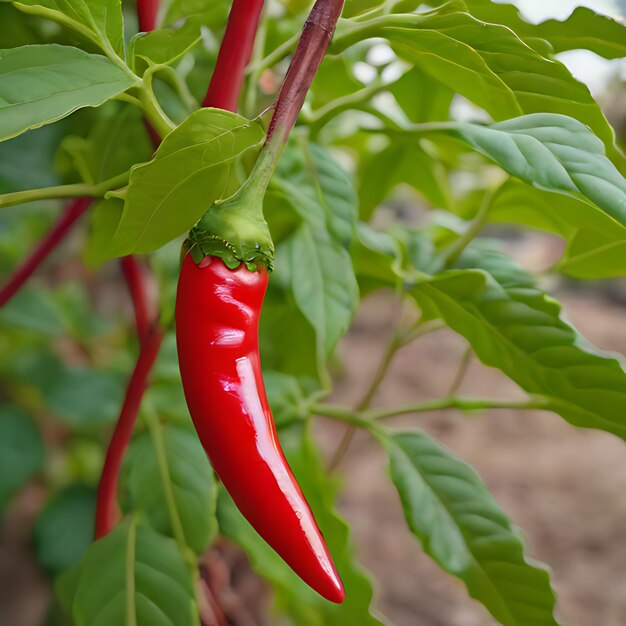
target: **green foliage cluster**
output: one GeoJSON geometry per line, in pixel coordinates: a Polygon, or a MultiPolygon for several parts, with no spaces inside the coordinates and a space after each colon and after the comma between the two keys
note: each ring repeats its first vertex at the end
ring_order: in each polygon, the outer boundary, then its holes
{"type": "Polygon", "coordinates": [[[0,5],[0,150],[0,208],[0,232],[0,270],[6,275],[45,231],[65,194],[97,197],[79,238],[66,251],[86,263],[84,287],[55,278],[34,281],[0,311],[0,374],[4,382],[0,419],[0,505],[3,509],[33,478],[45,482],[51,497],[35,523],[34,546],[40,564],[57,578],[58,598],[74,624],[199,625],[196,559],[221,532],[245,549],[255,570],[274,586],[276,609],[300,626],[388,624],[371,606],[374,587],[356,560],[348,526],[334,507],[339,485],[325,467],[309,428],[314,415],[325,415],[366,430],[383,445],[409,527],[427,554],[505,626],[556,626],[555,599],[547,570],[526,557],[520,534],[472,469],[421,431],[395,432],[380,423],[395,414],[450,407],[471,410],[510,406],[551,411],[577,427],[599,429],[626,438],[626,375],[620,361],[591,347],[561,315],[560,305],[541,288],[540,282],[479,234],[493,222],[553,233],[565,241],[562,257],[551,271],[586,281],[626,275],[626,161],[615,133],[589,91],[554,55],[567,50],[588,49],[608,59],[626,57],[626,26],[582,7],[565,20],[530,24],[513,5],[481,0],[348,0],[332,44],[265,198],[264,209],[276,246],[276,261],[262,318],[261,346],[268,393],[288,458],[332,551],[346,588],[347,602],[336,607],[318,597],[258,538],[217,483],[191,425],[182,393],[171,325],[181,237],[215,202],[233,195],[246,178],[265,136],[263,110],[272,98],[258,89],[261,77],[280,77],[310,3],[284,0],[265,17],[237,114],[198,107],[214,63],[229,4],[223,0],[171,0],[163,10],[158,31],[134,35],[132,10],[117,0],[14,0],[0,5]],[[480,362],[502,371],[529,395],[525,402],[451,397],[405,407],[371,410],[368,397],[356,410],[321,403],[331,389],[335,348],[365,296],[386,288],[413,305],[416,317],[397,330],[389,352],[444,326],[463,336],[480,362]],[[124,314],[93,300],[114,270],[110,258],[143,252],[159,284],[162,320],[168,331],[126,460],[120,495],[126,518],[109,536],[91,545],[96,483],[106,439],[122,400],[124,383],[137,352],[124,314]],[[379,209],[407,191],[426,209],[419,229],[392,218],[382,229],[379,209]],[[154,154],[143,122],[144,116],[166,138],[154,154]],[[470,102],[475,121],[455,117],[455,101],[470,102]],[[389,61],[372,62],[372,49],[387,41],[389,61]],[[361,83],[354,69],[368,63],[374,79],[361,83]],[[42,433],[53,428],[52,442],[44,448],[42,433]]]}

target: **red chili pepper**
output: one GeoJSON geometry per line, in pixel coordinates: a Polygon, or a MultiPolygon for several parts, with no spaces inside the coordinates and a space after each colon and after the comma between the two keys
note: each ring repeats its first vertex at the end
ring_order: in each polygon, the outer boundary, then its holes
{"type": "Polygon", "coordinates": [[[215,470],[241,512],[258,532],[302,579],[328,600],[339,603],[345,598],[343,586],[312,513],[288,465],[280,446],[263,382],[258,346],[258,322],[268,282],[268,271],[263,266],[252,272],[243,263],[236,269],[229,269],[219,257],[207,256],[197,265],[190,253],[185,255],[180,274],[176,307],[176,326],[180,368],[186,400],[198,434],[215,470]]]}

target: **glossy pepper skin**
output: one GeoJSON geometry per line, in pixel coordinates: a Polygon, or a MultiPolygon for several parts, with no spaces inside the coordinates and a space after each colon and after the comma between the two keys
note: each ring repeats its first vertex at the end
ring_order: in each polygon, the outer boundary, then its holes
{"type": "Polygon", "coordinates": [[[264,267],[252,272],[243,264],[233,270],[227,268],[219,257],[207,256],[198,264],[186,253],[181,269],[176,304],[176,330],[180,369],[186,400],[198,434],[216,472],[241,512],[261,536],[305,582],[328,600],[339,603],[344,599],[344,589],[313,515],[288,465],[280,446],[262,378],[258,344],[258,322],[268,282],[268,272],[264,267]]]}

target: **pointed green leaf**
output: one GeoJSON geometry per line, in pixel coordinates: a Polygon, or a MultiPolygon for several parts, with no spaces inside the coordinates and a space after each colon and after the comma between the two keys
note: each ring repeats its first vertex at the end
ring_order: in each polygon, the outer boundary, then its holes
{"type": "Polygon", "coordinates": [[[319,344],[315,330],[299,308],[290,289],[290,274],[287,259],[283,262],[283,251],[281,245],[277,249],[277,264],[270,281],[264,303],[260,324],[259,339],[264,368],[275,370],[286,374],[317,379],[325,373],[324,363],[320,364],[318,358],[319,344]]]}
{"type": "Polygon", "coordinates": [[[134,57],[141,58],[153,64],[169,65],[177,60],[199,43],[201,39],[201,27],[205,25],[207,19],[203,15],[186,18],[183,24],[175,28],[158,29],[149,33],[141,33],[131,41],[131,49],[134,57]]]}
{"type": "MultiPolygon", "coordinates": [[[[276,174],[277,178],[290,183],[289,192],[292,192],[296,187],[300,195],[308,197],[311,201],[316,203],[318,213],[323,214],[332,238],[345,247],[349,247],[354,237],[358,202],[351,180],[342,167],[322,146],[299,139],[282,155],[276,174]]],[[[300,216],[305,213],[301,209],[300,216]]],[[[294,200],[290,195],[290,200],[294,200]]]]}
{"type": "Polygon", "coordinates": [[[357,229],[358,241],[351,251],[355,271],[362,296],[366,295],[372,291],[382,288],[394,289],[400,285],[402,280],[402,251],[399,242],[391,235],[385,232],[378,232],[365,223],[359,223],[357,229]]]}
{"type": "Polygon", "coordinates": [[[412,123],[436,121],[448,118],[450,107],[455,93],[435,78],[431,76],[415,65],[414,67],[389,86],[389,90],[394,96],[403,111],[412,123]],[[416,88],[417,84],[421,87],[416,88]]]}
{"type": "Polygon", "coordinates": [[[277,265],[283,263],[297,306],[316,331],[319,363],[323,363],[332,348],[347,329],[358,304],[358,289],[350,256],[346,249],[353,237],[356,218],[356,198],[347,177],[320,147],[300,144],[287,156],[272,184],[273,190],[301,221],[295,232],[277,248],[277,265]]]}
{"type": "Polygon", "coordinates": [[[91,266],[97,266],[106,260],[113,256],[113,238],[118,227],[123,213],[123,202],[116,198],[108,198],[100,201],[94,204],[89,212],[89,231],[85,254],[85,262],[91,266]]]}
{"type": "Polygon", "coordinates": [[[148,432],[139,435],[131,444],[125,466],[124,486],[128,496],[127,509],[141,512],[154,528],[165,535],[174,536],[169,505],[174,505],[186,543],[197,554],[201,554],[213,538],[216,531],[215,506],[217,490],[212,470],[205,453],[195,433],[171,426],[160,424],[161,433],[158,440],[148,432]],[[171,496],[173,503],[167,502],[171,496]]]}
{"type": "Polygon", "coordinates": [[[552,114],[533,114],[489,126],[455,122],[453,133],[493,160],[510,174],[538,188],[525,190],[513,181],[504,185],[494,198],[491,219],[495,221],[514,221],[557,233],[566,239],[569,245],[558,267],[566,273],[579,278],[613,277],[622,275],[625,267],[622,254],[626,247],[626,180],[606,156],[603,144],[581,123],[569,117],[552,114]],[[567,196],[551,199],[538,190],[558,192],[567,196]]]}
{"type": "Polygon", "coordinates": [[[60,119],[83,107],[96,107],[129,88],[134,83],[131,77],[103,56],[87,53],[77,48],[52,44],[45,44],[0,50],[0,140],[4,140],[60,119]]]}
{"type": "MultiPolygon", "coordinates": [[[[626,439],[626,374],[618,361],[600,352],[590,345],[569,325],[561,318],[561,307],[557,302],[534,287],[513,282],[498,283],[494,277],[481,269],[465,269],[446,272],[417,285],[412,292],[427,317],[441,318],[449,327],[467,339],[477,356],[484,364],[501,370],[528,393],[539,396],[545,403],[545,408],[558,414],[575,426],[605,430],[626,439]]],[[[481,267],[481,256],[474,258],[475,267],[481,267]]]]}
{"type": "Polygon", "coordinates": [[[390,460],[391,475],[400,495],[408,525],[430,556],[446,571],[462,580],[471,596],[483,604],[502,625],[509,626],[558,626],[554,616],[555,596],[550,584],[549,573],[526,560],[519,533],[499,507],[472,468],[453,456],[420,431],[393,433],[386,443],[390,460]]]}
{"type": "Polygon", "coordinates": [[[614,147],[614,132],[586,85],[576,80],[562,63],[544,57],[524,42],[510,29],[502,25],[483,22],[466,13],[456,10],[459,4],[447,4],[427,14],[389,15],[373,21],[371,26],[347,29],[345,35],[336,37],[336,45],[339,50],[362,39],[375,36],[387,38],[400,55],[452,89],[486,110],[496,121],[525,114],[550,112],[568,115],[591,127],[617,159],[622,159],[614,147]]]}
{"type": "Polygon", "coordinates": [[[626,181],[607,157],[602,142],[585,126],[576,120],[563,115],[549,114],[532,114],[489,126],[455,122],[456,133],[477,150],[492,159],[506,171],[539,188],[571,194],[578,198],[583,197],[595,204],[617,222],[626,225],[626,181]]]}
{"type": "Polygon", "coordinates": [[[298,378],[275,371],[269,371],[264,368],[263,374],[268,400],[270,404],[275,423],[279,429],[292,423],[305,418],[308,414],[308,396],[319,388],[314,379],[302,377],[298,378]]]}
{"type": "Polygon", "coordinates": [[[9,0],[17,8],[27,13],[43,16],[75,30],[88,38],[105,50],[111,50],[121,58],[124,58],[124,44],[122,11],[121,0],[9,0]]]}
{"type": "Polygon", "coordinates": [[[376,208],[401,184],[408,184],[420,193],[433,208],[448,208],[451,204],[445,170],[441,164],[424,150],[419,142],[395,140],[383,150],[362,161],[362,170],[359,177],[361,181],[359,191],[361,217],[365,220],[369,219],[376,208]]]}
{"type": "Polygon", "coordinates": [[[347,329],[358,305],[358,288],[349,253],[337,243],[326,236],[324,230],[317,230],[306,222],[281,246],[282,261],[288,264],[291,278],[291,288],[298,307],[316,331],[319,357],[322,363],[347,329]]]}
{"type": "Polygon", "coordinates": [[[138,523],[134,519],[124,521],[105,537],[92,544],[76,566],[61,576],[57,585],[57,592],[63,606],[75,624],[86,626],[108,626],[113,624],[143,626],[199,626],[200,622],[195,601],[195,592],[188,566],[173,540],[158,534],[147,525],[138,523]]]}
{"type": "Polygon", "coordinates": [[[564,238],[568,245],[558,264],[558,270],[570,276],[581,279],[613,278],[626,275],[626,224],[616,220],[590,202],[567,195],[550,193],[528,185],[516,179],[510,179],[496,193],[489,212],[489,221],[520,224],[554,233],[564,238]]]}
{"type": "Polygon", "coordinates": [[[622,58],[626,56],[626,25],[599,13],[586,6],[579,6],[564,20],[550,19],[538,24],[527,23],[520,15],[519,10],[515,5],[487,0],[465,0],[472,15],[484,21],[506,25],[512,29],[520,36],[526,38],[540,38],[549,42],[555,53],[578,49],[587,49],[607,59],[622,58]]]}
{"type": "Polygon", "coordinates": [[[233,182],[236,178],[235,168],[244,154],[259,147],[265,137],[261,125],[230,112],[214,109],[203,109],[192,114],[165,138],[151,161],[133,168],[125,200],[124,212],[116,233],[114,243],[116,255],[120,256],[135,252],[151,252],[186,232],[210,207],[213,203],[232,191],[233,182]]]}

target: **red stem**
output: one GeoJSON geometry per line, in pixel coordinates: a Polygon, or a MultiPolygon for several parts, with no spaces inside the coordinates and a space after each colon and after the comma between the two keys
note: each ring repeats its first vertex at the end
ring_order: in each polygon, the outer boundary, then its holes
{"type": "MultiPolygon", "coordinates": [[[[122,461],[126,450],[130,442],[150,373],[158,354],[163,336],[163,330],[158,324],[156,312],[150,304],[146,286],[146,278],[144,269],[133,256],[127,256],[120,259],[120,264],[130,292],[134,310],[137,329],[141,347],[139,356],[128,384],[123,404],[107,450],[97,494],[95,538],[101,538],[110,532],[119,520],[121,515],[117,499],[117,488],[122,461]]],[[[149,32],[155,28],[159,4],[159,0],[137,0],[139,27],[142,32],[149,32]]],[[[157,148],[160,139],[149,124],[145,122],[153,142],[157,148]]]]}
{"type": "Polygon", "coordinates": [[[163,331],[160,326],[155,324],[145,338],[135,368],[128,384],[127,391],[114,432],[108,447],[98,489],[96,515],[95,538],[100,538],[110,532],[120,518],[120,511],[117,502],[117,483],[123,457],[130,441],[143,395],[147,385],[149,374],[158,355],[163,335],[163,331]]]}
{"type": "Polygon", "coordinates": [[[268,131],[268,140],[279,127],[285,141],[298,117],[306,96],[330,43],[344,4],[344,0],[317,0],[306,21],[295,53],[284,80],[275,105],[275,110],[268,131]]]}
{"type": "Polygon", "coordinates": [[[134,310],[138,335],[141,343],[147,336],[149,329],[151,320],[155,319],[156,315],[152,310],[146,287],[146,283],[145,268],[132,256],[128,256],[120,258],[120,264],[130,292],[134,310]]]}
{"type": "Polygon", "coordinates": [[[214,107],[236,112],[239,95],[244,78],[245,70],[252,53],[260,16],[263,6],[263,0],[233,0],[225,33],[222,42],[215,67],[206,96],[202,104],[206,107],[214,107]]]}
{"type": "Polygon", "coordinates": [[[91,203],[91,198],[78,198],[68,205],[52,227],[24,261],[18,267],[9,280],[0,291],[0,307],[5,305],[18,291],[39,266],[66,236],[91,203]]]}
{"type": "Polygon", "coordinates": [[[159,0],[137,0],[137,8],[139,27],[140,32],[150,32],[156,28],[158,10],[159,8],[159,0]]]}

